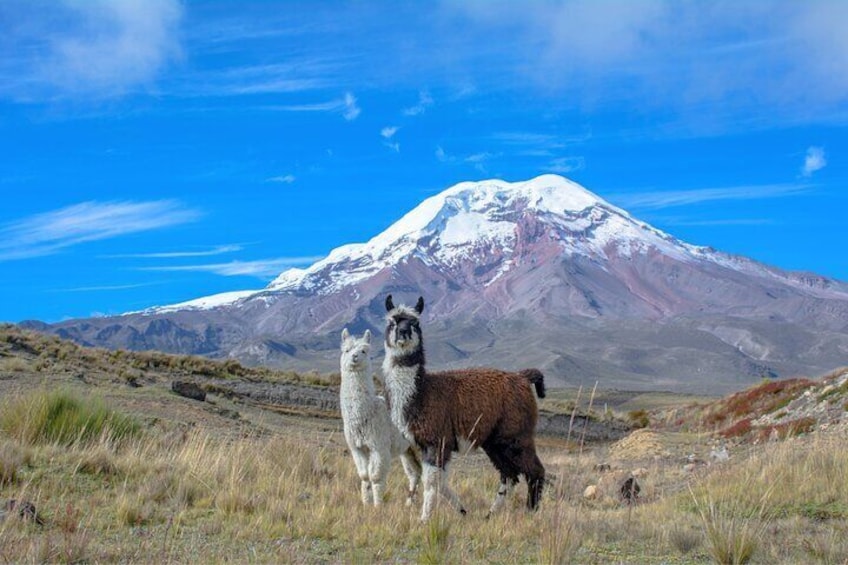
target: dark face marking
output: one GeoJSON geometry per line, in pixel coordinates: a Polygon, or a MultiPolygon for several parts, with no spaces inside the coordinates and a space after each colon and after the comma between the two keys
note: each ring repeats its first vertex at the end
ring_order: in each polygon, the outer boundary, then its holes
{"type": "Polygon", "coordinates": [[[389,318],[386,329],[386,342],[390,345],[403,345],[412,341],[415,336],[420,344],[421,339],[421,332],[419,320],[414,317],[402,314],[398,314],[389,318]]]}

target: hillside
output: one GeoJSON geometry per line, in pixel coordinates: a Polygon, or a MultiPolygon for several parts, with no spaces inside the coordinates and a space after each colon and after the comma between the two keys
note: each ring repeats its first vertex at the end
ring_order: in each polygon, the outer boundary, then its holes
{"type": "Polygon", "coordinates": [[[493,364],[507,369],[540,367],[552,386],[590,386],[598,381],[606,388],[722,394],[757,383],[761,378],[823,373],[845,364],[848,347],[848,284],[810,273],[787,272],[750,259],[687,243],[636,218],[566,178],[546,175],[519,183],[496,180],[460,183],[428,198],[370,241],[340,246],[307,269],[287,269],[264,289],[211,296],[114,317],[72,320],[50,325],[30,321],[23,326],[53,333],[89,346],[196,354],[223,359],[236,358],[247,364],[329,372],[335,369],[338,334],[345,325],[355,332],[383,332],[385,295],[392,292],[399,302],[425,297],[424,323],[430,363],[435,368],[493,364]]]}
{"type": "Polygon", "coordinates": [[[59,339],[4,326],[0,331],[0,559],[5,562],[246,562],[446,562],[691,563],[749,561],[762,563],[843,562],[848,558],[848,543],[843,534],[848,522],[846,428],[846,369],[818,380],[774,381],[719,399],[697,401],[665,394],[583,389],[557,391],[541,407],[569,423],[566,435],[541,433],[536,440],[550,480],[538,514],[524,513],[522,484],[502,515],[483,520],[497,483],[497,474],[479,452],[456,458],[451,478],[470,511],[462,518],[443,506],[427,528],[417,523],[418,509],[403,506],[403,474],[394,465],[385,506],[377,511],[360,506],[357,477],[331,405],[290,402],[239,391],[238,386],[333,391],[331,377],[296,375],[197,358],[83,348],[59,339]],[[45,402],[57,413],[97,411],[105,428],[100,434],[67,435],[68,418],[54,439],[44,437],[45,402]],[[619,412],[634,423],[650,424],[616,441],[599,441],[592,423],[610,423],[619,412]],[[173,394],[170,382],[189,378],[207,389],[203,403],[173,394]],[[752,420],[751,431],[769,426],[788,433],[727,435],[726,430],[742,418],[752,420]],[[622,498],[621,486],[632,477],[640,491],[629,503],[622,498]],[[809,426],[780,426],[800,418],[816,418],[809,426]]]}

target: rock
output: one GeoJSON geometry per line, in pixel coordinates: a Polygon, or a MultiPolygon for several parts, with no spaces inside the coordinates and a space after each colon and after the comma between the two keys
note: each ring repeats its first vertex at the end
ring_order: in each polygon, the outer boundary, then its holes
{"type": "Polygon", "coordinates": [[[719,448],[713,449],[710,454],[710,459],[716,462],[724,462],[729,460],[730,456],[729,452],[726,446],[722,446],[719,448]]]}
{"type": "Polygon", "coordinates": [[[193,382],[187,381],[173,381],[171,387],[173,392],[184,397],[203,402],[206,398],[206,393],[200,386],[193,382]]]}

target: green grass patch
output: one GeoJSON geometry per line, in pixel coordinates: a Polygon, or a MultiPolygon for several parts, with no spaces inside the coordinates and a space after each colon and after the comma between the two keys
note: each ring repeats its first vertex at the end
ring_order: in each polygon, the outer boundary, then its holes
{"type": "Polygon", "coordinates": [[[76,443],[89,443],[103,439],[111,441],[119,441],[140,435],[141,426],[134,418],[118,413],[108,408],[100,398],[82,398],[67,391],[58,391],[38,391],[6,402],[0,417],[0,429],[7,435],[23,443],[34,445],[42,443],[68,445],[76,443]]]}

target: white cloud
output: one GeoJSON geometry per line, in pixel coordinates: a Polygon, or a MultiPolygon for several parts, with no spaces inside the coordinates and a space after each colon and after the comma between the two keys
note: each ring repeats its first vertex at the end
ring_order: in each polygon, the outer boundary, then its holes
{"type": "Polygon", "coordinates": [[[128,284],[93,286],[58,289],[50,292],[93,292],[116,291],[140,288],[162,284],[158,282],[148,282],[146,283],[128,284]]]}
{"type": "Polygon", "coordinates": [[[341,114],[346,121],[351,121],[357,118],[361,112],[356,99],[352,93],[348,92],[341,98],[323,102],[303,104],[276,105],[272,106],[263,106],[263,109],[267,110],[289,112],[324,112],[341,114]]]}
{"type": "Polygon", "coordinates": [[[807,150],[805,157],[804,163],[801,169],[802,176],[809,177],[815,172],[824,168],[827,164],[825,153],[822,147],[811,146],[807,150]]]}
{"type": "Polygon", "coordinates": [[[331,60],[303,58],[272,64],[252,65],[202,73],[194,80],[188,81],[182,88],[185,95],[203,95],[222,96],[279,93],[288,93],[329,88],[336,83],[329,78],[340,71],[339,65],[331,60]]]}
{"type": "Polygon", "coordinates": [[[784,197],[803,194],[812,189],[812,185],[802,184],[775,184],[773,185],[754,185],[686,190],[672,191],[650,191],[638,193],[624,193],[610,195],[609,200],[614,203],[627,209],[658,209],[695,204],[711,201],[730,200],[749,200],[784,197]]]}
{"type": "Polygon", "coordinates": [[[467,156],[462,159],[463,162],[473,164],[475,169],[482,173],[487,173],[486,163],[497,155],[487,152],[479,152],[467,156]]]}
{"type": "Polygon", "coordinates": [[[434,104],[434,102],[430,94],[425,89],[419,92],[418,103],[414,106],[403,109],[402,113],[407,116],[417,116],[424,113],[430,107],[434,104]]]}
{"type": "Polygon", "coordinates": [[[473,154],[469,155],[463,159],[466,162],[476,164],[484,162],[490,159],[493,155],[487,152],[480,152],[473,154]]]}
{"type": "Polygon", "coordinates": [[[293,174],[286,174],[282,175],[271,177],[265,180],[265,182],[276,183],[291,184],[295,182],[296,178],[293,174]]]}
{"type": "MultiPolygon", "coordinates": [[[[682,2],[671,0],[606,0],[602,2],[561,1],[519,3],[502,0],[443,2],[441,7],[451,28],[465,30],[432,64],[434,71],[440,65],[460,69],[477,81],[489,79],[495,84],[521,84],[550,99],[582,100],[593,108],[636,104],[681,119],[681,126],[686,130],[738,128],[740,120],[762,127],[772,124],[820,121],[824,114],[845,121],[844,103],[848,98],[848,3],[836,1],[803,2],[743,0],[739,2],[682,2]],[[500,40],[486,45],[485,38],[495,36],[500,40]]],[[[417,80],[428,80],[428,73],[417,80]]]]}
{"type": "Polygon", "coordinates": [[[398,142],[385,142],[382,144],[396,153],[400,153],[400,146],[398,142]]]}
{"type": "Polygon", "coordinates": [[[475,169],[486,174],[486,163],[496,157],[500,156],[500,153],[494,153],[483,151],[466,155],[452,155],[447,153],[442,146],[437,146],[435,152],[435,156],[437,160],[443,163],[461,164],[463,163],[473,165],[475,169]]]}
{"type": "Polygon", "coordinates": [[[345,94],[344,101],[344,107],[343,116],[346,120],[350,121],[354,120],[358,117],[361,112],[361,110],[357,104],[357,99],[349,92],[345,94]]]}
{"type": "Polygon", "coordinates": [[[229,244],[216,246],[211,249],[194,251],[182,251],[160,252],[129,254],[107,255],[103,257],[110,258],[174,258],[203,257],[214,256],[243,250],[243,246],[236,244],[229,244]]]}
{"type": "Polygon", "coordinates": [[[380,134],[383,138],[387,139],[391,139],[397,132],[400,128],[397,126],[388,126],[381,129],[380,134]]]}
{"type": "Polygon", "coordinates": [[[87,242],[111,238],[133,233],[154,230],[194,221],[201,216],[200,212],[185,208],[181,203],[171,200],[144,202],[86,202],[49,212],[39,214],[10,223],[0,227],[0,260],[22,259],[53,254],[64,248],[87,242]]]}
{"type": "Polygon", "coordinates": [[[54,93],[100,97],[118,96],[138,87],[151,84],[170,63],[181,58],[180,29],[183,13],[183,3],[178,0],[64,0],[35,6],[11,6],[7,15],[12,21],[9,27],[4,26],[4,34],[10,34],[15,56],[0,65],[6,76],[18,71],[21,76],[10,77],[10,83],[0,89],[18,97],[52,98],[54,93]]]}
{"type": "Polygon", "coordinates": [[[303,257],[288,257],[248,261],[235,261],[220,263],[195,265],[161,266],[139,268],[140,271],[188,272],[205,272],[223,276],[253,276],[261,278],[272,278],[277,276],[284,270],[293,266],[307,265],[323,258],[322,256],[307,256],[303,257]]]}
{"type": "Polygon", "coordinates": [[[548,168],[550,171],[560,173],[569,173],[581,170],[585,168],[585,158],[581,156],[570,156],[566,157],[559,157],[554,159],[549,163],[548,168]]]}

